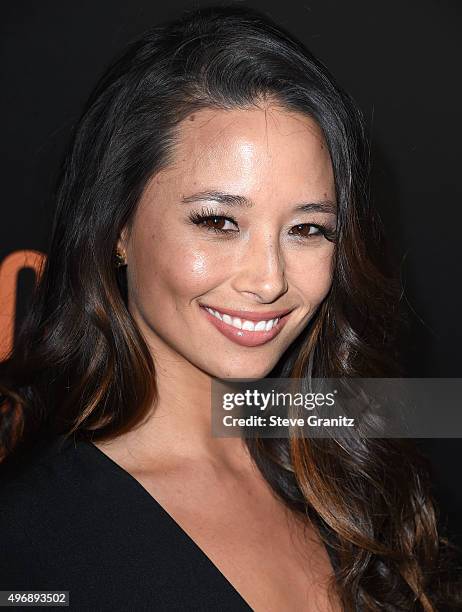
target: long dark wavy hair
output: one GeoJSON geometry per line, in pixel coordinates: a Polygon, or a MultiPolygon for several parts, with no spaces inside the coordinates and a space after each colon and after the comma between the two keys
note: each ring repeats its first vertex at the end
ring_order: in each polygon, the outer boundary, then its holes
{"type": "MultiPolygon", "coordinates": [[[[29,313],[23,320],[12,352],[0,365],[1,447],[6,464],[44,435],[74,435],[93,440],[110,440],[141,423],[157,395],[156,374],[151,354],[127,307],[126,270],[114,266],[115,247],[122,227],[131,223],[141,194],[149,179],[173,160],[179,122],[198,109],[249,109],[264,99],[313,118],[323,131],[333,164],[338,210],[333,286],[307,328],[286,351],[270,375],[290,377],[387,377],[399,374],[394,347],[400,318],[399,287],[391,268],[383,259],[384,243],[380,220],[369,200],[369,146],[362,114],[349,95],[340,88],[326,68],[298,41],[263,14],[247,8],[232,6],[188,11],[175,20],[152,28],[132,43],[110,64],[89,98],[64,159],[56,191],[57,206],[48,253],[29,313]]],[[[426,610],[454,609],[460,605],[460,588],[453,579],[449,555],[455,547],[440,532],[437,506],[432,498],[430,466],[410,439],[318,439],[247,439],[252,457],[276,493],[294,511],[315,524],[327,545],[336,550],[339,564],[333,584],[345,610],[426,610]]]]}

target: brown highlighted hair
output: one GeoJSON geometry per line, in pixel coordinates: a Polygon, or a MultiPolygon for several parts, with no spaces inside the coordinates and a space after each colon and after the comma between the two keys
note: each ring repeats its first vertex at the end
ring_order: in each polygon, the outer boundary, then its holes
{"type": "MultiPolygon", "coordinates": [[[[199,108],[248,109],[266,100],[315,119],[323,132],[333,164],[338,210],[333,286],[306,330],[287,350],[270,376],[302,377],[385,377],[397,375],[394,344],[399,316],[399,287],[382,256],[384,245],[380,223],[369,199],[369,148],[362,115],[350,96],[340,88],[326,68],[303,45],[261,13],[246,8],[230,7],[195,10],[172,22],[154,27],[132,43],[107,69],[88,100],[63,163],[56,195],[57,206],[48,254],[30,312],[24,320],[12,353],[0,365],[0,442],[6,463],[43,435],[72,434],[97,440],[110,439],[139,425],[156,398],[156,374],[152,357],[127,307],[127,288],[124,269],[114,267],[114,251],[121,229],[132,220],[139,198],[149,179],[172,161],[179,122],[199,108]]],[[[421,610],[428,612],[461,606],[461,588],[449,575],[458,568],[446,558],[453,548],[440,532],[436,506],[431,494],[430,468],[411,440],[387,439],[294,439],[249,439],[247,443],[257,466],[276,492],[290,508],[316,525],[327,544],[337,551],[339,567],[334,585],[346,611],[421,610]]]]}

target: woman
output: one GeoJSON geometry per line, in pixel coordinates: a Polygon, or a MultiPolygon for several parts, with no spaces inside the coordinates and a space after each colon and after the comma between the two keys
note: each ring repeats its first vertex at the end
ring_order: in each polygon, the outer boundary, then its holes
{"type": "Polygon", "coordinates": [[[33,306],[11,356],[0,365],[4,454],[0,519],[3,548],[0,585],[2,590],[68,590],[73,609],[385,610],[439,610],[460,601],[443,562],[448,545],[438,532],[426,465],[407,440],[260,439],[214,438],[210,432],[210,386],[213,378],[394,376],[393,340],[398,310],[397,285],[380,262],[381,228],[367,200],[368,152],[361,113],[320,63],[303,46],[263,16],[248,9],[224,8],[195,11],[146,33],[113,62],[90,97],[63,166],[49,254],[33,306]]]}

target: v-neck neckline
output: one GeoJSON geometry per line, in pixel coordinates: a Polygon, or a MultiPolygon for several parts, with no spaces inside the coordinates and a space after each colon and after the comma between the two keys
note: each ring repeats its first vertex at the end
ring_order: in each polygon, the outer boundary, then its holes
{"type": "Polygon", "coordinates": [[[235,595],[250,610],[254,610],[227,577],[223,573],[199,545],[184,529],[174,518],[144,486],[132,475],[120,465],[100,449],[91,441],[83,439],[76,439],[75,444],[83,444],[88,448],[92,449],[96,454],[107,466],[112,467],[115,472],[119,474],[128,482],[130,482],[134,489],[138,491],[146,501],[150,502],[186,541],[200,554],[211,568],[220,575],[220,577],[224,580],[235,595]]]}

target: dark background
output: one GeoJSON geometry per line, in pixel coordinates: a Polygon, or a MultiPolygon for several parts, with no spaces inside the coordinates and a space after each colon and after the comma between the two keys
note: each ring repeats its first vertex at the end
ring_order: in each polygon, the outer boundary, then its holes
{"type": "MultiPolygon", "coordinates": [[[[373,194],[400,265],[403,290],[403,304],[410,320],[410,332],[403,346],[407,377],[462,377],[459,353],[462,336],[458,321],[462,300],[459,268],[462,262],[459,237],[462,220],[460,133],[461,92],[460,79],[460,39],[462,6],[459,0],[390,0],[386,2],[326,0],[276,2],[268,0],[236,3],[260,9],[299,38],[324,62],[342,86],[353,95],[365,115],[372,144],[373,194]]],[[[0,238],[0,263],[12,250],[33,249],[46,253],[53,211],[52,189],[62,153],[85,100],[103,69],[124,44],[154,23],[177,15],[182,9],[219,3],[169,1],[167,7],[145,0],[111,0],[64,2],[56,0],[37,3],[16,1],[1,5],[1,54],[0,68],[1,166],[2,183],[0,238]]],[[[462,509],[462,494],[459,483],[462,441],[458,439],[422,440],[420,444],[433,464],[435,491],[452,538],[462,546],[462,526],[458,516],[462,509]]],[[[18,321],[25,310],[34,275],[26,271],[20,274],[18,297],[18,321]]]]}

